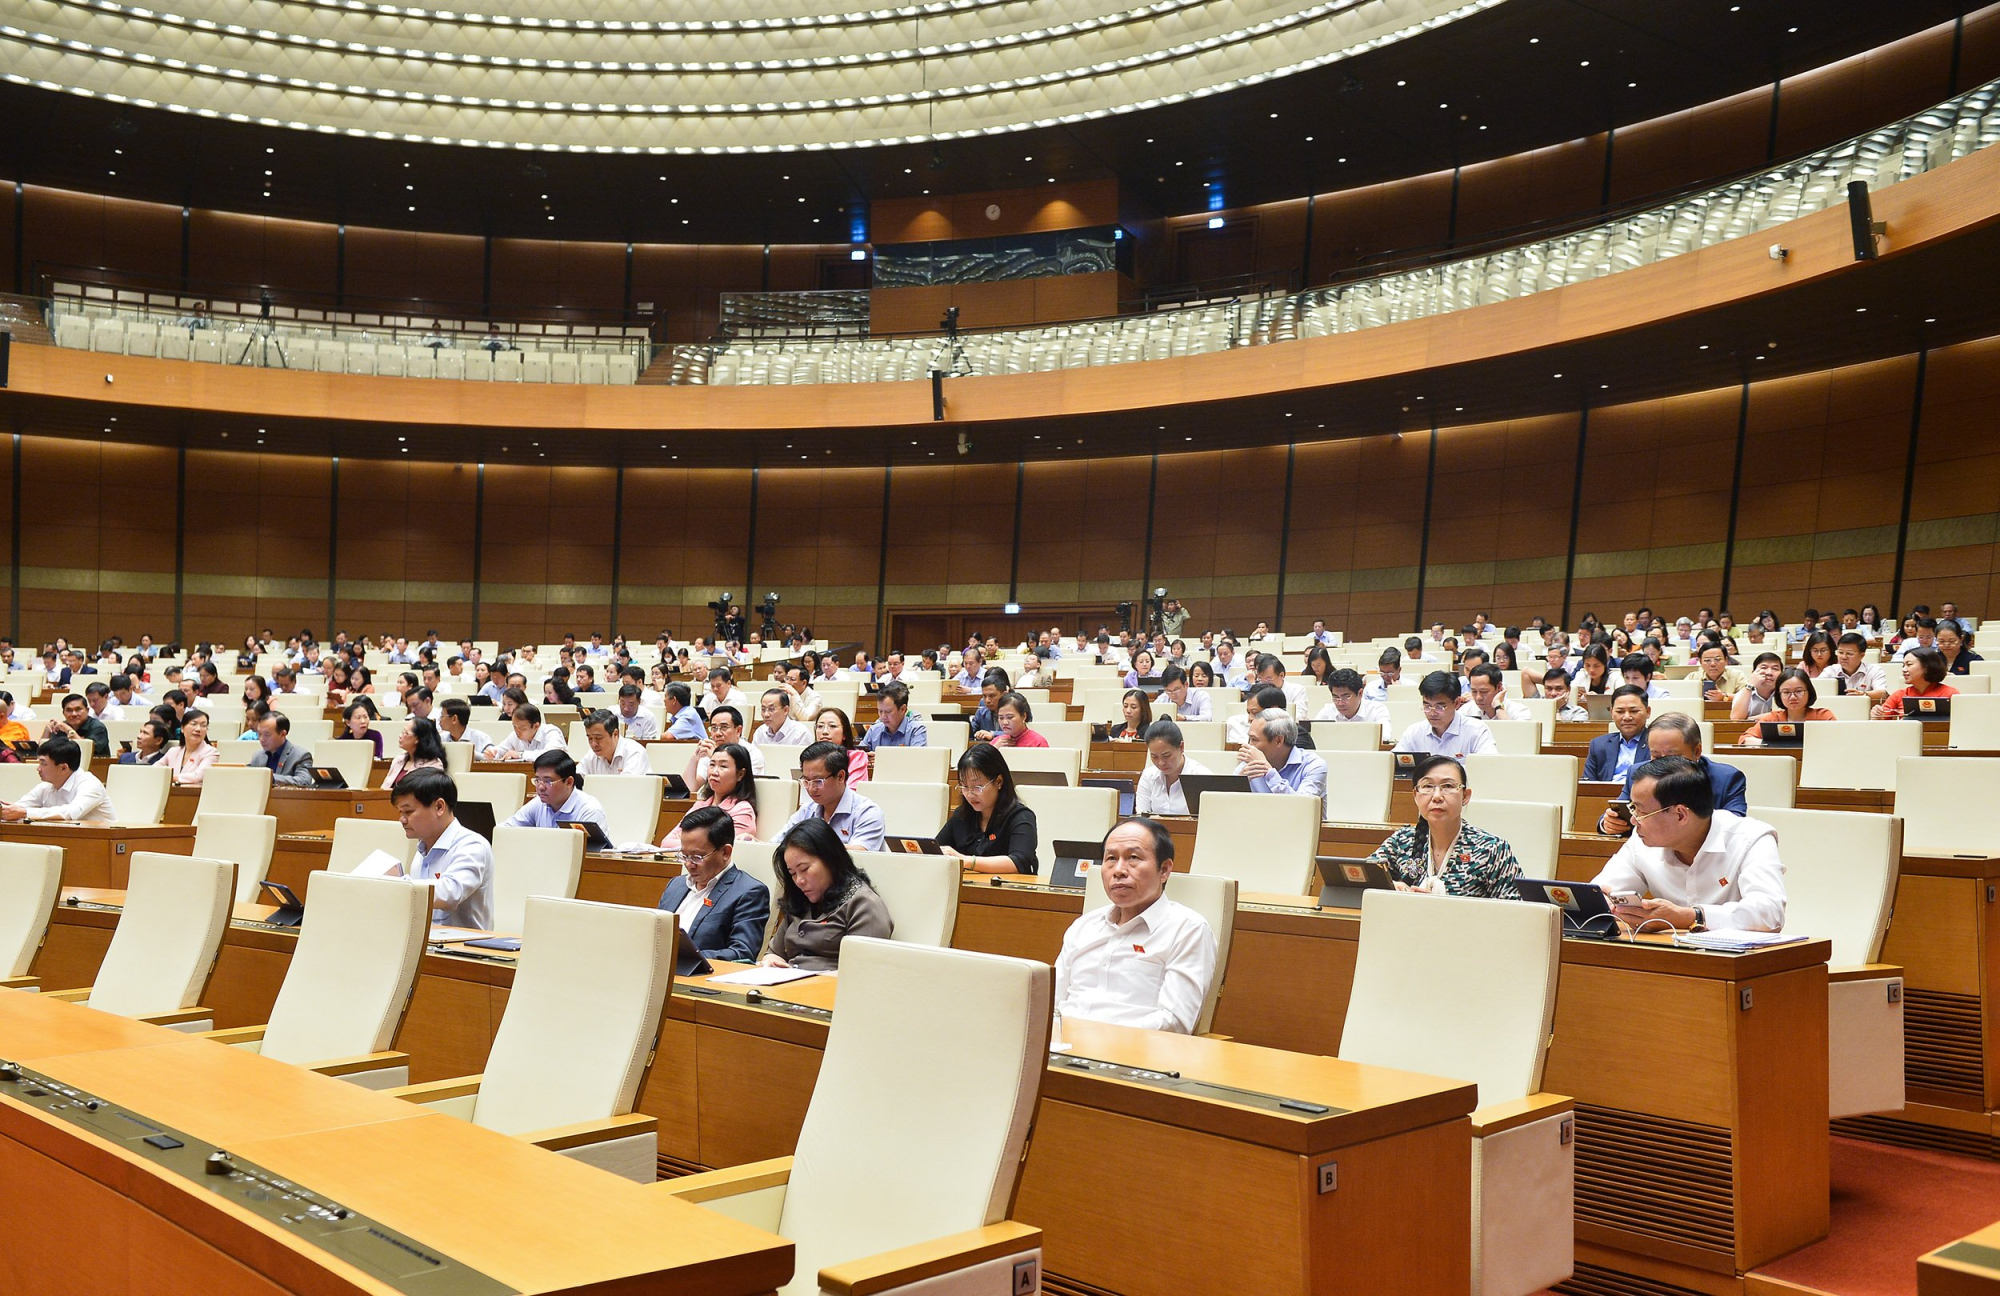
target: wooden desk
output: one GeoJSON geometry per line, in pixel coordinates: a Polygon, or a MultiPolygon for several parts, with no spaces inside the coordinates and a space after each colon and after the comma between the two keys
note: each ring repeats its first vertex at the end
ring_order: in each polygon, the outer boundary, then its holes
{"type": "Polygon", "coordinates": [[[64,886],[125,888],[128,883],[130,854],[138,850],[185,855],[192,853],[193,828],[183,825],[150,826],[96,825],[70,825],[45,822],[0,824],[0,841],[63,847],[62,882],[64,886]]]}
{"type": "MultiPolygon", "coordinates": [[[[1555,1036],[1543,1087],[1578,1099],[1578,1238],[1596,1251],[1590,1262],[1695,1287],[1694,1275],[1734,1275],[1825,1235],[1828,1224],[1826,941],[1736,955],[1715,955],[1659,945],[1564,941],[1555,1036]],[[1634,1030],[1635,1013],[1654,1025],[1634,1030]]],[[[1338,1050],[1360,926],[1356,911],[1307,909],[1304,898],[1244,896],[1214,1030],[1245,1043],[1331,1054],[1338,1050]]],[[[1054,959],[1064,931],[1081,911],[1081,893],[1024,884],[966,883],[954,938],[956,947],[1042,959],[1054,959]]]]}
{"type": "Polygon", "coordinates": [[[265,1191],[199,1172],[211,1146],[361,1215],[359,1223],[393,1230],[492,1281],[476,1288],[448,1287],[450,1271],[426,1271],[422,1281],[443,1290],[585,1293],[667,1285],[676,1292],[739,1296],[768,1292],[792,1273],[792,1246],[778,1238],[512,1138],[368,1090],[217,1043],[32,994],[0,995],[0,1055],[173,1131],[187,1148],[148,1156],[122,1113],[99,1127],[49,1112],[18,1085],[0,1085],[0,1214],[6,1218],[8,1271],[25,1290],[99,1293],[177,1291],[370,1293],[429,1290],[392,1281],[409,1249],[350,1230],[339,1252],[310,1240],[318,1225],[289,1225],[257,1207],[265,1191]]]}
{"type": "MultiPolygon", "coordinates": [[[[276,785],[271,790],[265,811],[278,819],[278,834],[330,831],[338,818],[353,817],[393,821],[397,816],[387,791],[378,788],[333,790],[276,785]]],[[[192,825],[201,788],[177,786],[171,789],[164,820],[169,824],[192,825]]]]}
{"type": "Polygon", "coordinates": [[[1917,1291],[1920,1296],[1993,1296],[2000,1291],[2000,1224],[1995,1224],[1920,1257],[1917,1263],[1917,1291]]]}
{"type": "MultiPolygon", "coordinates": [[[[1262,1099],[1188,1092],[1053,1063],[1014,1216],[1044,1228],[1047,1267],[1092,1291],[1131,1296],[1179,1296],[1194,1273],[1228,1273],[1236,1290],[1275,1294],[1403,1292],[1462,1296],[1469,1282],[1470,1086],[1241,1044],[1067,1023],[1072,1055],[1343,1109],[1316,1115],[1275,1110],[1262,1099]],[[1134,1183],[1164,1186],[1177,1199],[1206,1203],[1199,1216],[1168,1230],[1126,1227],[1105,1204],[1128,1195],[1134,1183]],[[1340,1162],[1338,1191],[1317,1194],[1315,1168],[1330,1159],[1340,1162]]],[[[661,1120],[660,1156],[665,1174],[737,1164],[793,1152],[816,1076],[837,981],[818,978],[765,990],[766,1005],[749,1004],[737,988],[677,984],[659,1057],[637,1107],[661,1120]]],[[[427,954],[397,1046],[410,1053],[414,1081],[480,1072],[512,984],[513,962],[427,954]]],[[[264,909],[240,908],[207,997],[220,1027],[266,1021],[297,936],[245,923],[264,909]]],[[[116,913],[64,905],[35,969],[50,984],[88,984],[116,913]]]]}

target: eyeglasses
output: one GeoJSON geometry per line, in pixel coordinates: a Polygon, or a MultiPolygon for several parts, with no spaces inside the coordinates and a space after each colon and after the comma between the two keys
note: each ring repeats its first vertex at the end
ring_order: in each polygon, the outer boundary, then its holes
{"type": "Polygon", "coordinates": [[[684,849],[681,853],[681,859],[684,864],[698,866],[705,862],[712,852],[692,852],[684,849]]]}
{"type": "Polygon", "coordinates": [[[1425,699],[1421,704],[1423,712],[1428,715],[1442,714],[1454,709],[1454,705],[1451,701],[1443,699],[1425,699]]]}
{"type": "Polygon", "coordinates": [[[805,777],[800,778],[801,785],[808,790],[817,790],[832,781],[846,777],[843,773],[842,775],[811,778],[805,777]]]}
{"type": "Polygon", "coordinates": [[[1445,783],[1425,782],[1416,785],[1415,790],[1417,794],[1433,796],[1456,794],[1463,791],[1462,785],[1455,783],[1445,783]]]}
{"type": "Polygon", "coordinates": [[[1667,806],[1661,806],[1650,812],[1635,813],[1629,818],[1635,829],[1639,825],[1671,808],[1667,806]]]}
{"type": "Polygon", "coordinates": [[[552,787],[557,785],[560,780],[552,777],[544,776],[535,776],[532,781],[533,785],[539,789],[552,787]]]}
{"type": "Polygon", "coordinates": [[[960,782],[959,789],[964,796],[983,796],[994,786],[989,782],[960,782]]]}

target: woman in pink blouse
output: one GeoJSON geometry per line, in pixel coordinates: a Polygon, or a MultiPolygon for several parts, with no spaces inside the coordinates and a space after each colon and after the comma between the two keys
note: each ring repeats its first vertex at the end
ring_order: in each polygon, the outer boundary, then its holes
{"type": "Polygon", "coordinates": [[[1028,727],[1032,719],[1031,705],[1019,691],[1009,691],[1001,696],[995,717],[1001,732],[993,739],[996,747],[1045,748],[1050,746],[1046,738],[1028,727]]]}
{"type": "MultiPolygon", "coordinates": [[[[750,752],[738,742],[717,747],[710,755],[706,794],[696,798],[691,810],[714,805],[728,813],[735,826],[738,842],[755,841],[757,828],[750,752]]],[[[677,824],[660,842],[661,849],[672,852],[680,849],[681,833],[677,824]]]]}
{"type": "Polygon", "coordinates": [[[174,783],[180,786],[200,786],[206,769],[215,764],[219,749],[208,741],[209,719],[206,713],[197,709],[190,709],[182,719],[182,744],[167,753],[164,762],[171,770],[174,783]]]}

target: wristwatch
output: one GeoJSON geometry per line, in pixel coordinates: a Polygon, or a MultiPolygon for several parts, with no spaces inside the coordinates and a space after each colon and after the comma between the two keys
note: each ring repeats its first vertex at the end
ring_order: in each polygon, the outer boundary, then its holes
{"type": "Polygon", "coordinates": [[[1705,911],[1702,906],[1697,905],[1692,907],[1694,916],[1694,924],[1690,930],[1696,932],[1706,931],[1705,911]]]}

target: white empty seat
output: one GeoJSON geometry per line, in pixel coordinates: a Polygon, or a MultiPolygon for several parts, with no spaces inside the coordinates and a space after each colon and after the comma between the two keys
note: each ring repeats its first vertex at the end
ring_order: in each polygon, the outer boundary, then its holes
{"type": "Polygon", "coordinates": [[[527,352],[523,354],[520,378],[524,382],[545,383],[551,381],[551,355],[545,352],[527,352]]]}
{"type": "MultiPolygon", "coordinates": [[[[218,766],[212,767],[204,773],[194,819],[198,826],[203,814],[211,811],[228,814],[263,815],[272,785],[271,771],[267,767],[218,766]]],[[[235,743],[228,746],[250,748],[245,759],[257,750],[256,744],[235,743]]]]}
{"type": "Polygon", "coordinates": [[[91,351],[115,354],[124,354],[124,321],[113,318],[100,318],[92,322],[90,332],[90,347],[91,351]]]}
{"type": "Polygon", "coordinates": [[[636,358],[632,355],[620,353],[608,357],[607,380],[611,385],[632,385],[636,383],[638,370],[636,358]]]}
{"type": "MultiPolygon", "coordinates": [[[[1224,981],[1231,949],[1239,888],[1234,879],[1176,872],[1168,878],[1168,892],[1175,901],[1193,910],[1206,922],[1217,941],[1214,976],[1208,987],[1193,1032],[1201,1035],[1210,1031],[1224,981]]],[[[1101,868],[1093,867],[1086,873],[1083,912],[1087,913],[1110,904],[1104,888],[1101,868]]]]}
{"type": "Polygon", "coordinates": [[[1464,822],[1508,841],[1523,876],[1541,879],[1555,879],[1561,844],[1561,807],[1546,803],[1511,801],[1474,794],[1466,799],[1463,812],[1464,822]]]}
{"type": "MultiPolygon", "coordinates": [[[[1952,748],[1976,750],[2000,750],[2000,695],[1982,695],[1962,695],[1953,698],[1952,714],[1949,721],[1948,742],[1952,748]]],[[[1988,663],[1972,663],[1974,670],[1988,663]]]]}
{"type": "Polygon", "coordinates": [[[1893,807],[1903,823],[1902,850],[1913,855],[1944,856],[1967,854],[2000,856],[2000,798],[1994,795],[2000,787],[2000,758],[1955,757],[1951,758],[1902,757],[1893,807]]]}
{"type": "Polygon", "coordinates": [[[1805,725],[1799,787],[1817,788],[1893,790],[1897,787],[1897,765],[1900,758],[1921,756],[1923,739],[1922,724],[1909,721],[1881,721],[1864,723],[1837,722],[1805,725]]]}
{"type": "Polygon", "coordinates": [[[197,1006],[212,972],[229,918],[233,894],[233,866],[229,862],[138,851],[131,856],[125,904],[92,987],[56,994],[106,1012],[194,1031],[210,1029],[212,1013],[197,1006]]]}
{"type": "Polygon", "coordinates": [[[257,900],[261,883],[267,875],[275,844],[277,821],[275,816],[260,814],[232,814],[212,811],[199,817],[191,853],[197,857],[226,860],[236,866],[235,900],[238,904],[257,900]]]}
{"type": "Polygon", "coordinates": [[[1029,748],[1007,747],[1000,750],[1012,772],[1046,772],[1062,774],[1066,783],[1072,787],[1078,784],[1083,762],[1083,750],[1076,748],[1051,747],[1047,748],[1029,748]]]}
{"type": "Polygon", "coordinates": [[[463,373],[459,376],[468,381],[491,381],[494,373],[494,355],[483,349],[476,349],[463,353],[463,373]]]}
{"type": "Polygon", "coordinates": [[[138,826],[157,826],[162,822],[171,790],[171,769],[164,764],[147,766],[135,765],[112,765],[105,778],[107,796],[118,812],[118,822],[138,826]]]}
{"type": "Polygon", "coordinates": [[[944,784],[951,776],[950,752],[941,747],[927,746],[923,747],[882,747],[869,754],[869,782],[924,783],[944,784]]]}
{"type": "Polygon", "coordinates": [[[159,348],[159,327],[156,322],[142,320],[128,323],[126,327],[126,353],[135,356],[157,356],[159,348]]]}
{"type": "MultiPolygon", "coordinates": [[[[526,801],[527,773],[481,771],[453,776],[460,800],[484,801],[493,808],[496,823],[502,823],[522,808],[526,801]]],[[[461,746],[466,744],[448,744],[447,748],[461,746]]]]}
{"type": "Polygon", "coordinates": [[[855,937],[843,943],[840,1007],[831,1024],[795,1157],[661,1182],[656,1188],[791,1240],[795,1244],[796,1271],[779,1296],[818,1296],[827,1268],[929,1243],[927,1278],[889,1288],[895,1294],[1022,1291],[1011,1276],[1023,1267],[1039,1272],[1040,1231],[1006,1221],[1048,1061],[1052,971],[1046,964],[855,937]],[[985,1243],[974,1256],[965,1253],[972,1236],[985,1243]]]}
{"type": "Polygon", "coordinates": [[[1746,801],[1754,818],[1757,808],[1791,808],[1794,804],[1800,760],[1792,755],[1749,755],[1732,752],[1718,762],[1737,768],[1744,774],[1746,782],[1746,801]]]}
{"type": "Polygon", "coordinates": [[[493,929],[498,932],[521,933],[529,896],[551,896],[567,899],[574,898],[581,878],[585,844],[584,835],[572,829],[522,827],[498,825],[492,838],[493,862],[492,883],[493,929]]]}
{"type": "MultiPolygon", "coordinates": [[[[893,922],[892,939],[898,942],[948,947],[955,927],[962,871],[959,861],[949,856],[918,854],[894,854],[866,851],[853,853],[854,860],[869,876],[893,922]]],[[[773,891],[774,901],[781,892],[773,891]]]]}
{"type": "Polygon", "coordinates": [[[655,841],[663,794],[663,780],[660,775],[596,775],[588,777],[586,785],[589,794],[597,798],[604,809],[607,835],[614,845],[655,841]]]}
{"type": "Polygon", "coordinates": [[[608,377],[608,366],[606,357],[599,353],[589,353],[581,356],[579,360],[579,381],[588,385],[604,385],[608,377]]]}
{"type": "MultiPolygon", "coordinates": [[[[775,840],[800,805],[802,786],[793,778],[760,778],[754,780],[752,789],[757,827],[756,837],[765,840],[775,840]]],[[[780,749],[766,748],[767,760],[772,752],[780,749]]]]}
{"type": "Polygon", "coordinates": [[[45,938],[60,886],[63,849],[56,846],[17,842],[0,842],[0,987],[12,982],[20,989],[35,984],[27,973],[45,938]]]}
{"type": "Polygon", "coordinates": [[[1465,761],[1468,787],[1476,797],[1555,804],[1562,807],[1564,831],[1568,831],[1573,824],[1580,763],[1576,757],[1567,755],[1523,755],[1481,754],[1467,757],[1465,761]]]}
{"type": "MultiPolygon", "coordinates": [[[[1395,758],[1393,753],[1377,750],[1322,750],[1317,752],[1327,767],[1326,819],[1331,822],[1375,824],[1388,821],[1395,792],[1395,758]]],[[[1329,727],[1372,734],[1373,726],[1349,724],[1329,727]]]]}
{"type": "Polygon", "coordinates": [[[882,810],[885,830],[888,836],[932,838],[942,828],[948,812],[949,787],[941,782],[913,783],[895,783],[871,778],[861,786],[858,794],[876,803],[882,810]]]}
{"type": "Polygon", "coordinates": [[[373,786],[372,772],[375,759],[375,748],[372,742],[354,739],[324,739],[312,743],[310,750],[314,767],[337,769],[345,780],[349,788],[364,789],[373,786]]]}
{"type": "Polygon", "coordinates": [[[379,376],[402,377],[406,374],[407,353],[406,348],[400,345],[388,344],[377,344],[375,351],[375,373],[379,376]]]}
{"type": "Polygon", "coordinates": [[[1474,1082],[1480,1110],[1473,1112],[1473,1291],[1476,1296],[1523,1296],[1568,1278],[1574,1265],[1573,1102],[1539,1092],[1553,1025],[1560,942],[1555,906],[1372,890],[1363,896],[1360,940],[1339,1055],[1342,1059],[1474,1082]],[[1524,1104],[1537,1115],[1486,1134],[1484,1114],[1501,1104],[1524,1104]],[[1453,993],[1410,995],[1406,989],[1412,966],[1449,979],[1453,993]]]}
{"type": "Polygon", "coordinates": [[[577,353],[564,351],[552,353],[548,356],[549,370],[548,380],[557,383],[576,383],[579,379],[579,366],[577,353]]]}
{"type": "Polygon", "coordinates": [[[1053,859],[1051,848],[1056,841],[1100,843],[1114,826],[1118,815],[1119,794],[1115,789],[1102,787],[1060,787],[1025,785],[1017,789],[1019,799],[1036,815],[1039,850],[1042,859],[1053,859]]]}
{"type": "Polygon", "coordinates": [[[1486,722],[1495,739],[1496,748],[1500,753],[1514,755],[1539,755],[1541,750],[1542,732],[1540,724],[1536,721],[1497,720],[1486,722]]]}
{"type": "Polygon", "coordinates": [[[416,841],[406,834],[399,822],[350,818],[336,820],[326,869],[338,873],[349,873],[372,852],[381,851],[395,859],[407,870],[415,856],[416,841]]]}
{"type": "Polygon", "coordinates": [[[1290,895],[1305,895],[1318,850],[1321,810],[1320,798],[1307,795],[1211,792],[1201,796],[1198,834],[1189,872],[1233,878],[1244,892],[1290,895]]]}

